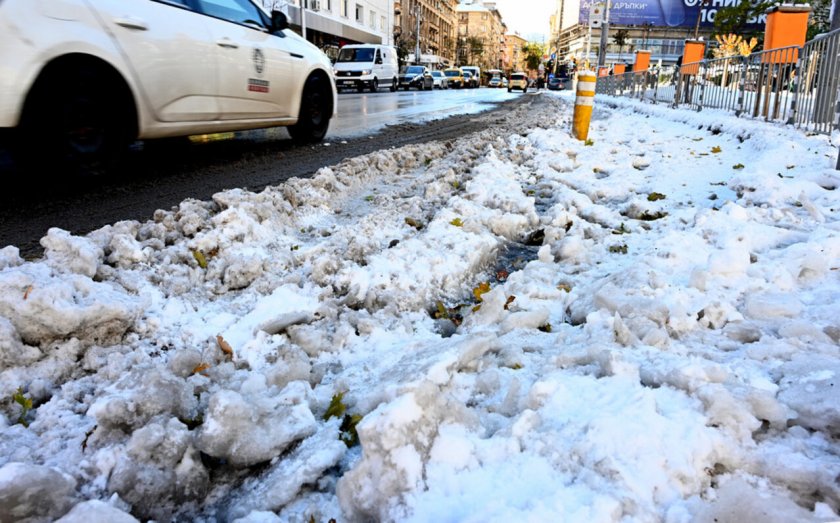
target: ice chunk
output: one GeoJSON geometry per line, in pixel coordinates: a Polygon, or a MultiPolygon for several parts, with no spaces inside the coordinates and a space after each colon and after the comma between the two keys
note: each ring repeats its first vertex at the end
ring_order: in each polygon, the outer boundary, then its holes
{"type": "Polygon", "coordinates": [[[88,276],[56,274],[43,264],[28,264],[22,267],[0,273],[0,316],[6,317],[15,327],[24,342],[31,344],[39,344],[74,336],[81,341],[106,343],[120,337],[132,324],[139,315],[140,303],[138,298],[111,284],[93,281],[88,276]]]}
{"type": "MultiPolygon", "coordinates": [[[[211,396],[205,420],[200,429],[196,441],[199,449],[211,456],[226,459],[232,466],[243,467],[270,460],[279,455],[293,442],[310,435],[315,431],[316,421],[307,403],[295,403],[291,394],[277,394],[276,389],[246,396],[231,390],[220,391],[211,396]]],[[[288,391],[295,383],[291,383],[284,391],[288,391]]]]}
{"type": "Polygon", "coordinates": [[[168,413],[183,420],[193,418],[197,407],[192,385],[186,381],[175,376],[166,369],[146,366],[135,368],[112,387],[109,392],[94,403],[88,411],[88,415],[96,418],[99,428],[104,429],[111,427],[139,427],[155,416],[168,413]]]}
{"type": "Polygon", "coordinates": [[[144,517],[166,520],[171,516],[175,502],[201,498],[206,492],[209,476],[202,464],[197,451],[189,445],[192,437],[185,425],[174,417],[165,422],[153,422],[134,432],[126,446],[126,452],[119,459],[109,479],[108,488],[133,505],[134,511],[144,517]]]}
{"type": "Polygon", "coordinates": [[[46,466],[15,462],[7,464],[0,469],[0,517],[4,522],[27,520],[31,517],[33,521],[55,519],[66,513],[72,504],[76,481],[68,475],[46,466]]]}
{"type": "Polygon", "coordinates": [[[130,515],[100,500],[90,500],[78,504],[68,513],[56,521],[56,523],[95,523],[99,522],[116,523],[140,523],[137,519],[130,515]]]}
{"type": "Polygon", "coordinates": [[[27,365],[41,358],[42,354],[38,348],[29,346],[23,344],[16,330],[9,320],[4,317],[0,316],[0,369],[22,365],[27,365]]]}
{"type": "Polygon", "coordinates": [[[59,228],[50,228],[46,236],[39,241],[45,250],[44,255],[47,263],[58,272],[70,272],[91,277],[95,275],[103,260],[104,252],[96,243],[89,239],[72,235],[68,232],[59,228]]]}
{"type": "Polygon", "coordinates": [[[745,311],[748,316],[757,319],[764,319],[766,320],[787,317],[797,317],[802,312],[802,306],[795,295],[782,293],[770,292],[762,292],[758,293],[753,293],[747,296],[745,302],[745,311]]]}
{"type": "Polygon", "coordinates": [[[20,256],[18,248],[10,245],[0,249],[0,270],[2,270],[11,267],[15,267],[23,264],[24,260],[20,256]]]}
{"type": "Polygon", "coordinates": [[[230,518],[242,517],[256,510],[278,510],[296,498],[303,485],[315,483],[325,470],[337,464],[348,448],[339,438],[339,420],[335,419],[321,428],[318,432],[304,440],[299,447],[276,463],[260,478],[254,484],[246,483],[242,488],[241,496],[236,496],[237,500],[229,513],[230,518]]]}
{"type": "Polygon", "coordinates": [[[741,478],[733,478],[720,486],[717,490],[717,496],[713,501],[704,503],[694,515],[692,521],[699,523],[714,523],[761,522],[765,523],[814,522],[819,521],[811,513],[800,507],[791,499],[784,494],[767,489],[763,491],[751,485],[741,478]]]}
{"type": "Polygon", "coordinates": [[[840,364],[836,359],[817,355],[809,355],[805,357],[800,357],[783,365],[780,370],[783,375],[780,384],[779,400],[793,409],[799,414],[792,422],[814,430],[827,430],[834,434],[840,431],[840,386],[837,381],[840,376],[840,364]]]}

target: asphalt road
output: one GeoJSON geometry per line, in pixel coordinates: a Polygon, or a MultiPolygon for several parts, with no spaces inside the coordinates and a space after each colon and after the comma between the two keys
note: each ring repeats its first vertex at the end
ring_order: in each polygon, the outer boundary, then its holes
{"type": "Polygon", "coordinates": [[[82,234],[121,220],[148,220],[157,209],[170,209],[186,198],[209,199],[214,193],[231,188],[258,190],[294,177],[309,177],[321,167],[336,164],[347,158],[402,145],[457,138],[493,125],[496,111],[508,111],[520,103],[539,104],[540,97],[512,95],[501,89],[410,92],[339,95],[339,112],[324,143],[313,146],[295,146],[282,128],[222,135],[201,140],[180,140],[173,142],[138,142],[129,154],[124,172],[107,178],[65,179],[58,173],[35,179],[19,179],[0,154],[0,178],[4,178],[6,190],[0,192],[0,246],[15,245],[27,259],[43,254],[39,241],[50,227],[59,227],[75,234],[82,234]],[[447,116],[456,111],[473,113],[447,116]]]}

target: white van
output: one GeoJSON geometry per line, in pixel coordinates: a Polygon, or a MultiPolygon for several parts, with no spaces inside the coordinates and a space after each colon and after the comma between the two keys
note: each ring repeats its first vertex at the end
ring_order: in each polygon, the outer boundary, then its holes
{"type": "Polygon", "coordinates": [[[398,80],[398,62],[396,49],[390,46],[373,44],[352,44],[341,48],[334,66],[336,85],[339,90],[353,88],[363,91],[367,87],[371,92],[375,92],[381,87],[389,87],[391,91],[396,91],[398,80]]]}

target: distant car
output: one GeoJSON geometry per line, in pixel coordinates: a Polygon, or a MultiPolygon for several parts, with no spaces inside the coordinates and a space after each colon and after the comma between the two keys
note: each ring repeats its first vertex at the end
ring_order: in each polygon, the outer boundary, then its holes
{"type": "Polygon", "coordinates": [[[565,88],[564,83],[564,79],[558,76],[553,76],[555,77],[550,78],[546,87],[550,90],[562,90],[565,88]]]}
{"type": "Polygon", "coordinates": [[[490,79],[488,83],[488,87],[493,88],[498,88],[502,87],[502,78],[498,77],[494,77],[490,79]]]}
{"type": "Polygon", "coordinates": [[[426,66],[413,65],[404,67],[399,76],[399,87],[405,90],[412,88],[416,88],[420,90],[432,90],[434,86],[434,81],[430,70],[426,66]]]}
{"type": "Polygon", "coordinates": [[[464,88],[464,80],[463,71],[459,68],[450,68],[443,71],[448,80],[449,86],[455,88],[464,88]]]}
{"type": "Polygon", "coordinates": [[[475,77],[472,73],[468,71],[464,71],[463,76],[464,74],[464,86],[468,88],[475,88],[479,87],[479,83],[480,83],[479,79],[475,77]]]}
{"type": "Polygon", "coordinates": [[[479,87],[481,80],[481,69],[477,66],[469,66],[461,65],[461,70],[466,73],[469,72],[475,80],[474,81],[472,87],[479,87]]]}
{"type": "Polygon", "coordinates": [[[109,172],[133,140],[284,126],[297,142],[318,142],[325,136],[337,101],[332,65],[324,53],[289,29],[287,17],[281,11],[267,12],[255,1],[220,2],[213,0],[167,1],[64,1],[0,0],[0,133],[9,129],[19,136],[19,157],[39,172],[44,163],[59,164],[81,173],[109,172]]]}
{"type": "Polygon", "coordinates": [[[449,85],[448,84],[448,79],[442,71],[433,71],[431,72],[433,79],[433,87],[440,89],[448,89],[449,85]]]}
{"type": "Polygon", "coordinates": [[[521,72],[516,73],[511,73],[508,86],[508,93],[515,89],[521,90],[525,94],[527,91],[529,82],[527,76],[521,72]]]}
{"type": "Polygon", "coordinates": [[[507,88],[509,83],[507,78],[505,77],[503,77],[501,87],[503,88],[507,88]]]}

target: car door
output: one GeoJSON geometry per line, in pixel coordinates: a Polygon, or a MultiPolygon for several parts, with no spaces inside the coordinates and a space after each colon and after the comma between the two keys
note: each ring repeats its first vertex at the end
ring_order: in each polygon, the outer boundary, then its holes
{"type": "Polygon", "coordinates": [[[158,120],[167,122],[215,120],[219,111],[216,98],[218,78],[214,44],[204,21],[205,17],[194,11],[192,0],[98,0],[90,3],[105,27],[117,42],[141,91],[141,95],[158,120]]]}
{"type": "Polygon", "coordinates": [[[205,15],[208,26],[216,44],[218,71],[220,118],[226,120],[241,120],[298,117],[292,111],[291,102],[293,98],[291,92],[302,67],[302,55],[294,51],[293,39],[280,33],[274,35],[269,32],[269,22],[265,14],[251,0],[196,0],[200,9],[205,15]]]}

